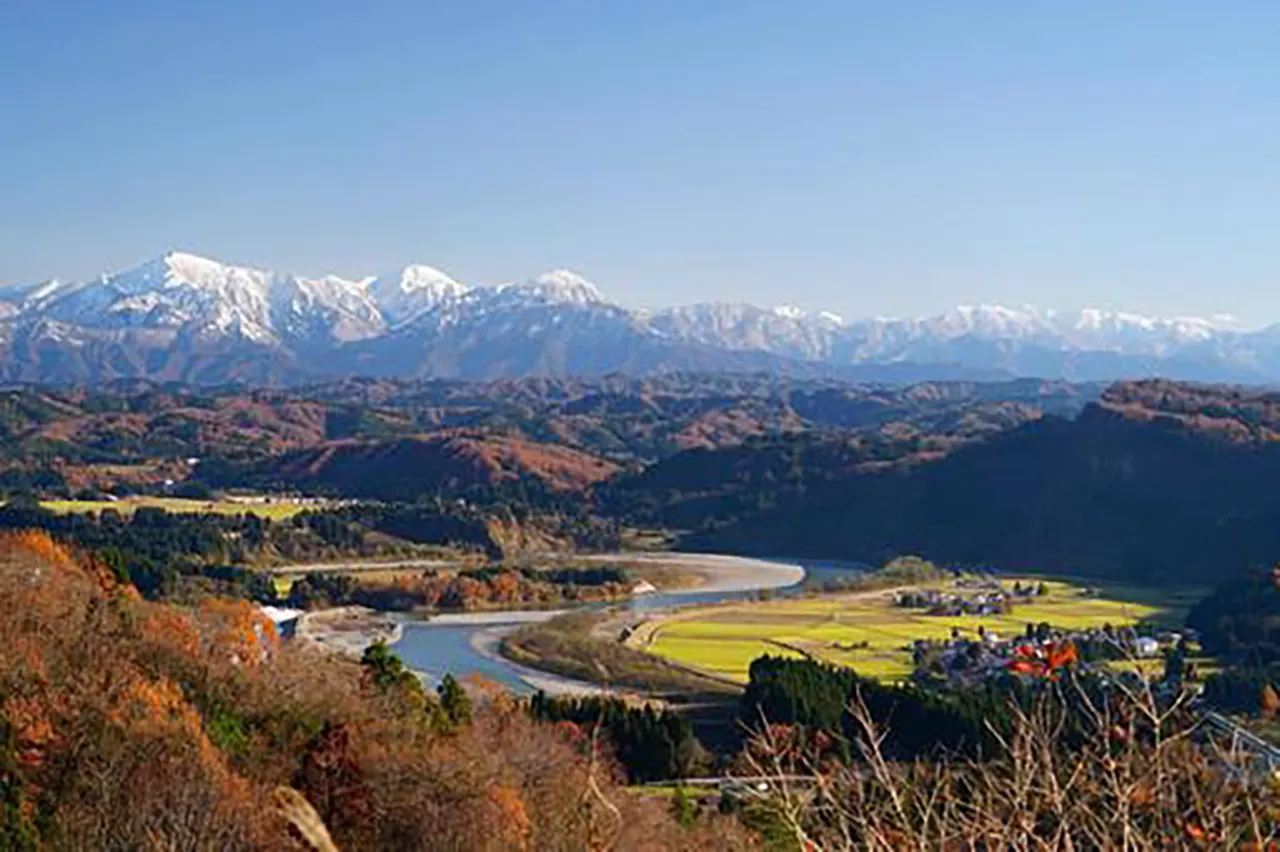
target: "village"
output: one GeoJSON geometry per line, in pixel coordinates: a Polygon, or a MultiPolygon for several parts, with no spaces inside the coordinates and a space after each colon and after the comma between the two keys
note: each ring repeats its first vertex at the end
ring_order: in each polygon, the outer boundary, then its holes
{"type": "MultiPolygon", "coordinates": [[[[1130,663],[1117,676],[1138,683],[1137,666],[1150,675],[1160,670],[1159,682],[1174,686],[1195,676],[1194,663],[1188,661],[1192,645],[1199,641],[1193,630],[1164,629],[1148,624],[1114,626],[1110,624],[1070,627],[1028,620],[1022,633],[1004,636],[980,624],[973,628],[953,625],[948,639],[915,639],[911,644],[914,682],[939,687],[965,688],[985,681],[1009,676],[1042,677],[1065,665],[1074,664],[1086,669],[1115,670],[1114,663],[1130,663]]],[[[900,590],[894,593],[893,605],[941,618],[1002,616],[1006,623],[1021,605],[1035,602],[1049,594],[1046,583],[1014,581],[1008,589],[998,578],[989,575],[957,576],[948,587],[900,590]]],[[[1092,589],[1080,588],[1074,593],[1084,600],[1096,594],[1092,589]]]]}

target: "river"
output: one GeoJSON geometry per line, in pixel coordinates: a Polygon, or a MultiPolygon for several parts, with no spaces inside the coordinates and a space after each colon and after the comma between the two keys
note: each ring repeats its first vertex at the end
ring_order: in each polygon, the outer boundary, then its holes
{"type": "MultiPolygon", "coordinates": [[[[565,610],[542,610],[439,615],[427,621],[406,621],[402,639],[396,644],[396,652],[408,666],[437,681],[446,671],[460,677],[475,673],[518,693],[527,694],[539,689],[559,693],[576,693],[599,690],[591,684],[539,671],[502,658],[497,650],[503,636],[525,623],[549,619],[565,610]]],[[[704,582],[693,589],[640,595],[621,605],[638,614],[647,610],[663,610],[745,598],[765,589],[775,589],[779,595],[795,594],[804,586],[859,574],[864,568],[846,563],[782,559],[760,559],[714,554],[659,554],[636,556],[630,554],[599,558],[603,561],[628,562],[652,560],[683,565],[704,575],[704,582]]]]}

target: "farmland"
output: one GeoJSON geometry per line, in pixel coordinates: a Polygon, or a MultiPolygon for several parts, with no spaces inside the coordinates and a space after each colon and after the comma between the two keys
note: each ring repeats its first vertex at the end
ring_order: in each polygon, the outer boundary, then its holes
{"type": "Polygon", "coordinates": [[[171,513],[190,514],[202,514],[209,513],[227,515],[251,514],[273,520],[287,519],[307,510],[319,508],[315,502],[290,501],[286,499],[270,502],[226,499],[202,500],[171,497],[142,496],[138,497],[125,497],[115,501],[103,500],[49,500],[40,502],[43,508],[59,514],[100,512],[110,510],[127,516],[140,508],[159,508],[171,513]]]}
{"type": "MultiPolygon", "coordinates": [[[[1188,596],[1176,591],[1159,596],[1148,591],[1131,597],[1126,589],[1084,589],[1069,582],[1045,582],[1046,595],[1019,604],[1008,614],[939,616],[893,605],[893,590],[696,608],[647,622],[635,630],[628,643],[656,655],[703,672],[745,682],[751,661],[764,654],[797,656],[803,654],[853,668],[863,676],[894,680],[906,677],[912,671],[911,643],[918,639],[947,639],[956,628],[964,635],[976,637],[979,627],[1002,636],[1022,634],[1028,623],[1071,629],[1130,625],[1144,620],[1177,621],[1183,613],[1188,596]]],[[[1011,577],[1003,583],[1007,589],[1014,581],[1011,577]]]]}

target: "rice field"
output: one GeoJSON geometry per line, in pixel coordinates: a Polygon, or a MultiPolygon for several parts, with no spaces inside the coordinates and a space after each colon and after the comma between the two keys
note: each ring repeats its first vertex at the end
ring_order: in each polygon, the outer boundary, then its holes
{"type": "Polygon", "coordinates": [[[99,512],[110,510],[126,515],[131,514],[139,508],[148,507],[159,508],[172,513],[196,514],[209,513],[228,515],[252,514],[274,520],[286,519],[306,510],[317,508],[315,504],[284,500],[269,503],[226,500],[201,500],[166,497],[124,497],[117,501],[99,500],[58,500],[42,501],[41,506],[58,514],[99,512]]]}
{"type": "MultiPolygon", "coordinates": [[[[638,648],[698,670],[744,682],[751,662],[765,653],[796,656],[804,654],[853,668],[861,675],[886,680],[904,679],[912,670],[911,644],[916,639],[948,639],[954,628],[967,635],[976,635],[980,626],[1000,636],[1022,635],[1028,623],[1071,629],[1129,625],[1145,620],[1179,620],[1184,604],[1177,592],[1160,599],[1149,591],[1133,601],[1110,589],[1092,593],[1066,582],[1046,581],[1047,595],[1016,605],[1012,613],[992,615],[930,616],[922,610],[895,607],[891,590],[815,598],[714,606],[686,610],[642,625],[627,641],[638,648]]],[[[1005,579],[1004,586],[1011,589],[1014,578],[1005,579]]]]}

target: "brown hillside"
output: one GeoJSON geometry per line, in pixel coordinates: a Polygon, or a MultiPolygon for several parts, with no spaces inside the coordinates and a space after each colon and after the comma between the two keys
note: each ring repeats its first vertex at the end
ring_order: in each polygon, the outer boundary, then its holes
{"type": "Polygon", "coordinates": [[[1104,393],[1099,404],[1103,408],[1132,420],[1165,423],[1239,442],[1267,442],[1280,438],[1280,393],[1254,388],[1218,385],[1205,385],[1155,379],[1151,380],[1116,383],[1104,393]]]}
{"type": "Polygon", "coordinates": [[[577,492],[618,472],[617,464],[571,448],[500,435],[444,433],[381,441],[350,440],[331,442],[285,455],[273,468],[272,474],[297,486],[329,486],[351,495],[397,499],[453,489],[509,483],[521,480],[534,480],[555,492],[577,492]]]}

